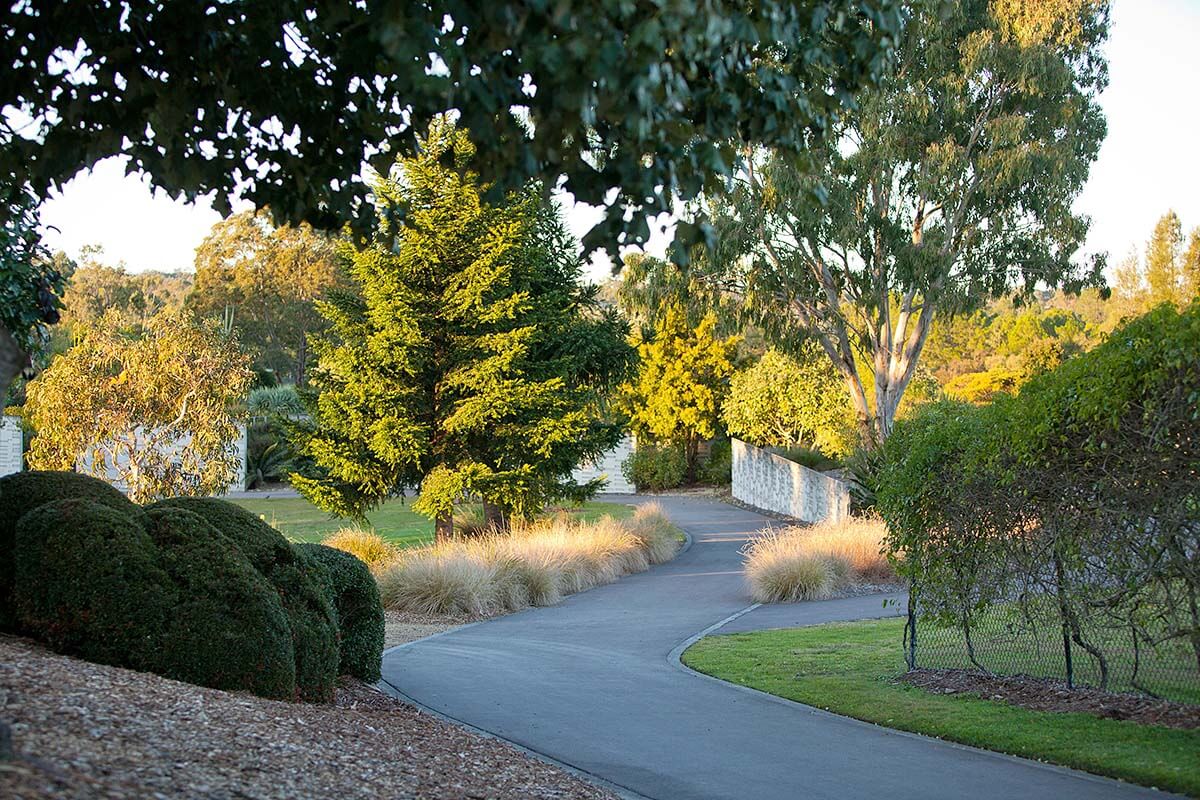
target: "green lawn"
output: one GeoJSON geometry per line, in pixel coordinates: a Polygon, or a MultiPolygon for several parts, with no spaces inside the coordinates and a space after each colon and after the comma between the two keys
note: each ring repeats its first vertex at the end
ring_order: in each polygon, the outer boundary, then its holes
{"type": "MultiPolygon", "coordinates": [[[[300,497],[278,497],[267,499],[236,499],[230,500],[261,517],[291,539],[299,541],[315,542],[351,523],[345,520],[331,516],[300,497]]],[[[423,544],[433,541],[433,525],[430,520],[412,511],[411,500],[396,499],[387,502],[367,516],[370,525],[385,539],[401,547],[423,544]]],[[[590,522],[606,514],[624,519],[634,513],[631,507],[619,503],[591,502],[568,512],[590,522]]]]}
{"type": "Polygon", "coordinates": [[[1099,718],[1079,713],[1039,712],[972,697],[935,695],[891,680],[904,670],[901,642],[903,619],[889,619],[742,634],[708,636],[689,648],[682,657],[685,664],[701,672],[776,695],[874,723],[1067,766],[1200,797],[1200,730],[1184,731],[1099,718]]]}

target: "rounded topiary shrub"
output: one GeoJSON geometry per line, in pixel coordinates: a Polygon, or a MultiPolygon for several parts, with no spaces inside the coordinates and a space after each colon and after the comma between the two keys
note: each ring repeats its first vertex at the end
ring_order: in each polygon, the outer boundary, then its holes
{"type": "Polygon", "coordinates": [[[16,578],[10,595],[20,629],[57,650],[93,661],[149,671],[161,672],[164,637],[179,598],[173,579],[160,567],[157,547],[144,528],[142,513],[130,514],[88,498],[71,498],[42,504],[23,515],[16,527],[13,551],[16,578]]]}
{"type": "Polygon", "coordinates": [[[340,634],[340,659],[339,672],[372,682],[379,680],[384,637],[384,614],[377,585],[365,563],[354,556],[341,550],[318,544],[297,544],[296,549],[320,568],[326,582],[327,589],[336,607],[340,634]]]}
{"type": "Polygon", "coordinates": [[[72,472],[43,471],[18,472],[0,479],[0,630],[13,630],[15,621],[11,611],[13,606],[10,594],[13,586],[15,561],[13,555],[14,537],[18,521],[29,511],[47,502],[72,498],[86,498],[96,503],[130,515],[137,515],[140,510],[119,491],[102,480],[72,472]]]}
{"type": "Polygon", "coordinates": [[[162,675],[219,689],[243,689],[268,698],[293,699],[297,696],[295,657],[288,617],[275,590],[231,541],[200,517],[181,508],[147,508],[146,530],[158,548],[160,565],[176,584],[178,600],[164,636],[162,675]]]}
{"type": "Polygon", "coordinates": [[[323,576],[316,574],[311,565],[300,558],[281,534],[256,516],[232,503],[213,498],[171,498],[147,507],[147,509],[180,509],[196,515],[221,532],[273,587],[287,615],[293,643],[297,689],[300,699],[317,702],[331,702],[338,669],[339,653],[337,620],[333,603],[321,586],[323,576]]]}

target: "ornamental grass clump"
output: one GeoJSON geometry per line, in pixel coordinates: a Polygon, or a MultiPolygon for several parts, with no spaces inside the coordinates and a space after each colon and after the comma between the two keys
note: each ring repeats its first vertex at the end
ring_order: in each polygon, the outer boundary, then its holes
{"type": "Polygon", "coordinates": [[[811,527],[789,527],[756,537],[745,549],[744,569],[753,598],[759,602],[788,602],[827,598],[852,584],[894,581],[895,577],[891,565],[881,551],[886,528],[878,519],[851,518],[841,521],[820,523],[811,527]]]}
{"type": "Polygon", "coordinates": [[[375,532],[355,527],[347,527],[339,530],[323,539],[321,544],[351,554],[366,564],[372,571],[390,564],[398,555],[398,549],[375,532]]]}
{"type": "Polygon", "coordinates": [[[645,571],[652,564],[668,560],[678,548],[678,532],[658,509],[650,509],[625,522],[606,517],[591,523],[580,523],[564,515],[532,523],[517,525],[507,533],[494,532],[404,551],[378,574],[381,595],[386,608],[426,614],[462,614],[486,616],[556,603],[564,596],[617,580],[622,575],[645,571]]]}
{"type": "Polygon", "coordinates": [[[385,608],[430,615],[462,615],[484,616],[494,612],[496,605],[496,568],[474,554],[449,544],[409,550],[377,576],[382,602],[385,608]]]}

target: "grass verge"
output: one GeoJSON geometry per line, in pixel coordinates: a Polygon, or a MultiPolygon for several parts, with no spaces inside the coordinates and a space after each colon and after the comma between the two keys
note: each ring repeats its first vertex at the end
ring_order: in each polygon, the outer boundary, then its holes
{"type": "MultiPolygon", "coordinates": [[[[261,517],[294,541],[317,542],[347,526],[347,521],[330,515],[314,506],[302,497],[276,497],[271,499],[248,498],[231,499],[234,503],[261,517]]],[[[434,537],[432,521],[412,511],[411,501],[397,498],[386,502],[368,515],[369,526],[385,540],[398,547],[408,547],[432,543],[434,537]]],[[[567,510],[571,517],[591,521],[607,514],[618,519],[629,518],[634,510],[625,504],[602,502],[587,502],[581,508],[567,510]]]]}
{"type": "Polygon", "coordinates": [[[683,662],[693,669],[718,678],[873,723],[1048,762],[1200,797],[1200,730],[1179,730],[1100,718],[1086,714],[1035,711],[975,697],[935,695],[891,680],[905,669],[901,649],[903,619],[886,619],[751,633],[708,636],[684,652],[683,662]]]}

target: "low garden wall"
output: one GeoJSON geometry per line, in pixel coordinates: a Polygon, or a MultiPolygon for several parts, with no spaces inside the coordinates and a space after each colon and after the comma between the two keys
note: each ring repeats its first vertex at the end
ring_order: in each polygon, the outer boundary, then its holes
{"type": "Polygon", "coordinates": [[[11,416],[2,416],[0,420],[0,476],[22,471],[23,467],[22,450],[22,432],[19,418],[11,416]]]}
{"type": "Polygon", "coordinates": [[[805,522],[841,519],[849,515],[850,498],[849,489],[846,483],[734,438],[732,443],[732,494],[735,499],[752,506],[796,518],[805,522]]]}

